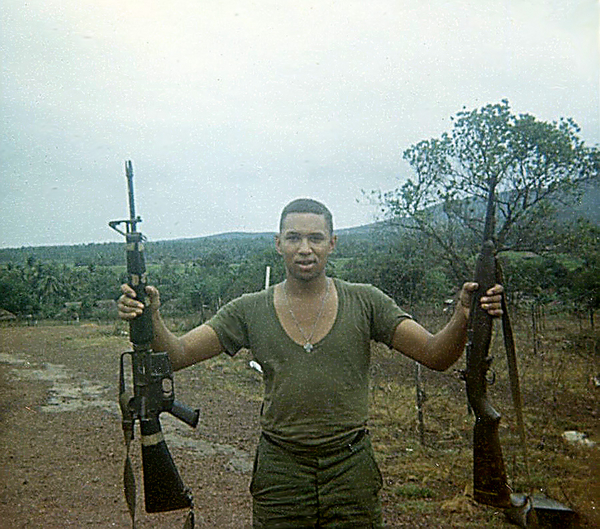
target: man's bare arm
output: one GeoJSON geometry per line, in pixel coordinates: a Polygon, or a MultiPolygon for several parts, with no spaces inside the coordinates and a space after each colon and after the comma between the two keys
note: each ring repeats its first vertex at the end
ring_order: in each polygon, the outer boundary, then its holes
{"type": "MultiPolygon", "coordinates": [[[[392,342],[393,347],[407,356],[432,369],[439,371],[444,371],[454,364],[461,356],[467,341],[467,327],[471,294],[477,287],[477,283],[465,283],[461,292],[458,304],[452,318],[445,327],[436,334],[432,334],[415,321],[407,319],[402,321],[396,328],[392,342]]],[[[502,315],[501,300],[503,289],[501,285],[495,285],[481,300],[482,307],[491,315],[496,317],[502,315]]]]}

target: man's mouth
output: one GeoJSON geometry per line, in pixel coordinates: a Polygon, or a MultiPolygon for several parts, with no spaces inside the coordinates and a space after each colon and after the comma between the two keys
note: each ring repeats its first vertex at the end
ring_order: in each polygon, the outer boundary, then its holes
{"type": "Polygon", "coordinates": [[[316,264],[316,261],[312,260],[309,260],[305,261],[296,261],[296,265],[303,269],[309,268],[316,264]]]}

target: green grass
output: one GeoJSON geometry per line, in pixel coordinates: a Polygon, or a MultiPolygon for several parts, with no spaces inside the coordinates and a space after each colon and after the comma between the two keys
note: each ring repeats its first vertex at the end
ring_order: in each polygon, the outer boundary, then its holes
{"type": "Polygon", "coordinates": [[[393,489],[394,494],[403,498],[412,499],[428,499],[433,498],[434,494],[432,490],[427,487],[423,487],[416,484],[409,483],[408,484],[401,485],[393,489]]]}

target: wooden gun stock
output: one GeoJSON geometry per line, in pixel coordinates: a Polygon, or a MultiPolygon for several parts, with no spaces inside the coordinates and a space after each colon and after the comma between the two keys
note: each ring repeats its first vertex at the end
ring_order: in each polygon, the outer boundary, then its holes
{"type": "Polygon", "coordinates": [[[472,297],[468,330],[467,365],[465,376],[469,404],[474,413],[476,420],[474,428],[473,451],[474,462],[473,467],[474,498],[477,502],[498,507],[509,507],[511,490],[508,486],[498,431],[501,416],[491,405],[487,397],[488,374],[491,362],[489,351],[493,327],[493,318],[481,306],[480,299],[496,282],[496,266],[493,241],[487,239],[484,243],[477,262],[474,280],[480,285],[472,297]]]}

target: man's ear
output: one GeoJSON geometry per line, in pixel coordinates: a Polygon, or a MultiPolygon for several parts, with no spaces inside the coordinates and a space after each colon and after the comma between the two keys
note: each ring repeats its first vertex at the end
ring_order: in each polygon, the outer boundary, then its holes
{"type": "Polygon", "coordinates": [[[282,255],[282,251],[280,247],[280,237],[279,235],[275,235],[274,238],[276,251],[281,255],[282,255]]]}
{"type": "Polygon", "coordinates": [[[330,250],[332,253],[335,249],[337,245],[338,239],[337,235],[333,235],[331,236],[330,245],[330,250]]]}

